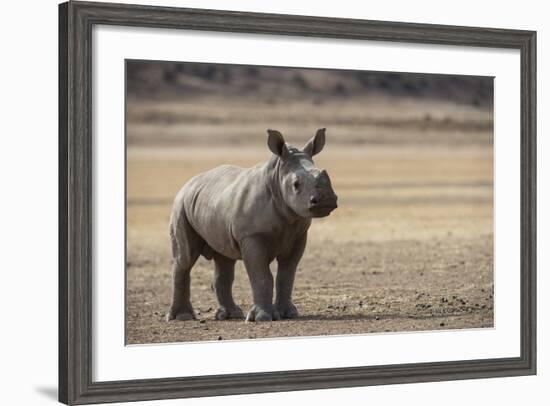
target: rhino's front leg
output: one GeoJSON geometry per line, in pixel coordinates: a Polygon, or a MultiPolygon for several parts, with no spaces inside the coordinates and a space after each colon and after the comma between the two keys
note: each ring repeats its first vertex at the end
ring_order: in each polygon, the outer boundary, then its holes
{"type": "Polygon", "coordinates": [[[244,314],[240,307],[235,304],[232,294],[232,287],[234,279],[235,265],[236,261],[223,256],[219,254],[214,254],[215,270],[215,276],[213,286],[220,306],[216,312],[215,317],[217,320],[236,319],[244,319],[244,314]]]}
{"type": "Polygon", "coordinates": [[[284,318],[290,319],[298,317],[299,313],[296,307],[292,302],[292,293],[297,266],[304,252],[307,240],[307,233],[305,233],[295,244],[291,253],[285,257],[278,258],[278,269],[276,283],[276,307],[281,317],[284,318]]]}
{"type": "Polygon", "coordinates": [[[241,242],[241,251],[245,267],[250,280],[254,303],[247,315],[246,321],[271,321],[280,319],[278,312],[273,305],[273,278],[269,266],[270,261],[267,249],[268,245],[266,241],[260,237],[249,237],[241,242]]]}

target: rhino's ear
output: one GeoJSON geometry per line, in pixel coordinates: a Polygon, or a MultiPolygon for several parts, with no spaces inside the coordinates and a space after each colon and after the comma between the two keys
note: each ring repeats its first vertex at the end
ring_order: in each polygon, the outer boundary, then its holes
{"type": "Polygon", "coordinates": [[[268,139],[267,143],[270,150],[276,155],[280,157],[284,157],[286,155],[287,149],[284,139],[282,135],[279,131],[275,130],[268,129],[268,139]]]}
{"type": "Polygon", "coordinates": [[[304,147],[302,151],[312,156],[318,154],[324,148],[325,142],[326,137],[325,136],[326,128],[322,128],[317,131],[315,136],[310,139],[304,147]]]}

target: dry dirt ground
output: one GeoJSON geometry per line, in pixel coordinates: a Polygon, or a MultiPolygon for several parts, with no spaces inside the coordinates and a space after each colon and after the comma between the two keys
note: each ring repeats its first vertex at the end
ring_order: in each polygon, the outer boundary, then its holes
{"type": "MultiPolygon", "coordinates": [[[[345,118],[329,106],[321,112],[312,109],[319,117],[303,122],[289,121],[287,116],[271,117],[268,109],[256,117],[234,111],[235,106],[228,107],[230,114],[219,106],[215,115],[205,107],[186,120],[172,119],[157,112],[159,103],[130,103],[128,113],[127,182],[127,305],[126,324],[128,344],[292,336],[309,336],[488,327],[493,326],[493,161],[490,123],[491,117],[474,109],[428,104],[413,108],[391,106],[374,108],[365,117],[364,110],[341,109],[356,116],[345,118]],[[314,220],[309,233],[308,244],[297,274],[294,301],[302,316],[296,320],[259,323],[214,320],[217,302],[210,288],[214,265],[201,257],[192,271],[192,300],[198,320],[165,322],[164,316],[170,303],[171,280],[168,223],[173,198],[181,186],[193,175],[223,163],[250,166],[270,157],[265,142],[264,127],[278,128],[298,145],[315,132],[317,119],[328,127],[327,147],[316,159],[317,165],[328,170],[339,198],[339,208],[327,218],[314,220]],[[205,130],[201,124],[211,124],[212,140],[196,134],[205,130]],[[147,113],[150,117],[144,123],[139,120],[147,113]],[[227,125],[225,139],[221,127],[227,125]]],[[[246,311],[251,304],[251,293],[245,270],[239,261],[234,288],[235,301],[246,311]]],[[[198,107],[166,105],[164,111],[189,112],[198,107]]],[[[294,117],[290,108],[285,114],[294,117]]]]}

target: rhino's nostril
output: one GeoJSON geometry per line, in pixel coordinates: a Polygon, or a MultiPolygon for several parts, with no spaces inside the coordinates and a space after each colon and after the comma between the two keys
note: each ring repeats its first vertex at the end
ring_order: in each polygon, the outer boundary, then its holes
{"type": "Polygon", "coordinates": [[[310,199],[310,204],[313,206],[318,204],[318,200],[314,197],[316,196],[311,196],[310,199]]]}

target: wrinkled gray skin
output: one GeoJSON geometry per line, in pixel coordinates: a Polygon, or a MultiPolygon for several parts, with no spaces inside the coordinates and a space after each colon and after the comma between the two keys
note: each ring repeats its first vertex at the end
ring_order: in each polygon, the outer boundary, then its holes
{"type": "Polygon", "coordinates": [[[235,304],[232,295],[235,261],[243,259],[251,284],[254,304],[248,312],[247,321],[267,321],[298,317],[298,312],[291,299],[296,269],[305,249],[308,229],[312,218],[328,216],[337,206],[337,197],[332,188],[328,174],[315,166],[312,157],[323,149],[325,142],[325,129],[320,129],[301,151],[285,143],[283,136],[278,131],[268,130],[268,147],[274,154],[268,161],[246,169],[229,165],[224,165],[193,177],[181,190],[175,198],[170,225],[173,259],[173,299],[166,320],[186,320],[195,318],[190,299],[190,271],[200,254],[215,261],[215,275],[213,286],[220,306],[216,313],[216,319],[244,318],[243,310],[235,304]],[[273,278],[269,266],[275,258],[278,263],[276,282],[276,298],[273,304],[273,278]]]}

